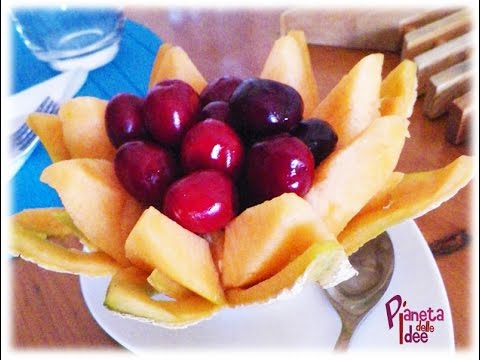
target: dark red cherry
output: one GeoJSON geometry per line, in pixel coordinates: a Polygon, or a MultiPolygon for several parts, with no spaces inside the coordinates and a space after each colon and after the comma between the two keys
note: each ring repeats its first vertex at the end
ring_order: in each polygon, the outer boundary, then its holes
{"type": "Polygon", "coordinates": [[[221,172],[214,170],[201,170],[188,175],[172,184],[165,195],[163,209],[164,214],[185,228],[193,232],[201,234],[219,230],[225,227],[228,222],[235,217],[237,202],[237,197],[235,188],[231,179],[221,172]]]}
{"type": "Polygon", "coordinates": [[[228,102],[231,96],[235,90],[242,81],[243,80],[239,78],[234,76],[225,76],[216,79],[208,84],[200,94],[200,100],[203,107],[212,102],[217,101],[223,101],[228,102]]]}
{"type": "Polygon", "coordinates": [[[229,123],[230,119],[230,113],[229,104],[224,101],[215,101],[208,104],[201,110],[200,117],[200,121],[211,118],[224,122],[229,123]]]}
{"type": "Polygon", "coordinates": [[[275,81],[262,79],[252,78],[244,81],[237,87],[230,100],[230,108],[233,124],[235,128],[248,138],[255,138],[259,136],[263,136],[287,132],[294,128],[302,119],[303,109],[303,101],[300,95],[294,88],[282,83],[275,81]]]}
{"type": "Polygon", "coordinates": [[[335,148],[338,139],[337,135],[332,127],[328,122],[318,119],[313,118],[301,121],[297,127],[291,132],[291,134],[303,141],[308,146],[314,157],[315,165],[316,166],[328,156],[335,148]]]}
{"type": "Polygon", "coordinates": [[[214,119],[208,119],[197,124],[188,131],[181,146],[181,161],[183,168],[187,173],[202,169],[215,169],[223,172],[232,177],[236,177],[241,169],[244,156],[244,150],[240,139],[233,129],[225,123],[214,119]]]}
{"type": "Polygon", "coordinates": [[[177,177],[179,172],[178,167],[169,151],[158,145],[149,142],[139,141],[132,141],[124,144],[118,149],[114,160],[115,172],[120,182],[131,195],[144,204],[159,207],[161,206],[164,194],[168,187],[177,177]]]}
{"type": "Polygon", "coordinates": [[[143,108],[145,125],[154,140],[165,146],[176,147],[180,144],[186,132],[197,122],[200,109],[199,97],[193,88],[188,84],[180,80],[167,80],[157,84],[151,89],[146,97],[143,108]]]}
{"type": "Polygon", "coordinates": [[[295,193],[300,196],[305,195],[310,188],[312,183],[314,171],[314,159],[309,149],[301,140],[288,134],[280,134],[256,143],[252,146],[247,156],[246,163],[246,180],[250,194],[257,203],[271,199],[284,193],[291,192],[295,193]]]}
{"type": "Polygon", "coordinates": [[[124,93],[120,93],[113,97],[107,104],[105,115],[106,127],[107,133],[112,144],[117,148],[124,143],[133,140],[141,140],[146,138],[147,134],[144,127],[144,123],[142,115],[142,111],[143,99],[132,94],[124,93]]]}

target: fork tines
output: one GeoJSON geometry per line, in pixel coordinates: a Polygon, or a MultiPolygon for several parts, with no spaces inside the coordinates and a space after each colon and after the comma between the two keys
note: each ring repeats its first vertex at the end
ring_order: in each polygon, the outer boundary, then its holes
{"type": "MultiPolygon", "coordinates": [[[[34,132],[30,129],[25,122],[21,127],[14,132],[10,137],[10,143],[13,154],[20,153],[24,150],[35,140],[36,136],[34,132]]],[[[37,108],[35,112],[47,113],[48,114],[54,114],[58,113],[59,105],[51,98],[48,95],[37,108]]]]}

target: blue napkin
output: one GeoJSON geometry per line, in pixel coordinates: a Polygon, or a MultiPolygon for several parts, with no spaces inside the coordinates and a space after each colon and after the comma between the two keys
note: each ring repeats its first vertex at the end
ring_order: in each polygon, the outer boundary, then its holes
{"type": "MultiPolygon", "coordinates": [[[[153,32],[137,23],[127,19],[119,51],[115,59],[110,63],[101,68],[91,71],[83,87],[78,92],[77,96],[94,96],[108,100],[118,92],[128,92],[141,96],[145,96],[148,86],[148,81],[155,56],[161,41],[153,32]]],[[[39,180],[41,173],[51,162],[43,146],[39,144],[25,164],[18,172],[11,181],[11,213],[15,213],[28,208],[53,207],[62,206],[61,202],[54,190],[39,180]]],[[[11,92],[15,93],[55,76],[59,73],[52,69],[46,64],[37,60],[26,47],[17,32],[12,29],[12,75],[11,92]]]]}

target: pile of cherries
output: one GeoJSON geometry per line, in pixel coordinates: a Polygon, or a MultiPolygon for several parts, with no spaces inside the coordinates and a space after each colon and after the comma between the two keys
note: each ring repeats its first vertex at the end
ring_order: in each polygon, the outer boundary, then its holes
{"type": "Polygon", "coordinates": [[[169,217],[190,231],[202,234],[222,229],[240,210],[288,192],[304,196],[311,186],[315,167],[334,150],[338,137],[328,123],[318,119],[302,120],[303,106],[302,98],[294,88],[276,81],[253,78],[243,80],[229,75],[212,81],[199,96],[190,85],[180,80],[165,80],[152,87],[145,98],[125,93],[118,94],[108,102],[105,118],[108,137],[117,150],[114,162],[118,179],[132,196],[146,205],[153,205],[169,217]]]}

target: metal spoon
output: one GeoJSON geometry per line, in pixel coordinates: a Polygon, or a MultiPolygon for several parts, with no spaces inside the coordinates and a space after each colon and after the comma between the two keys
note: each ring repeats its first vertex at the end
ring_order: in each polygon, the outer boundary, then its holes
{"type": "Polygon", "coordinates": [[[376,238],[370,241],[354,254],[349,259],[353,267],[358,271],[358,275],[332,288],[326,289],[328,299],[337,311],[342,321],[342,329],[335,346],[335,351],[345,351],[348,347],[352,335],[357,326],[362,319],[374,306],[380,299],[387,289],[392,277],[394,265],[394,257],[393,246],[390,238],[386,232],[384,232],[376,238]]]}

